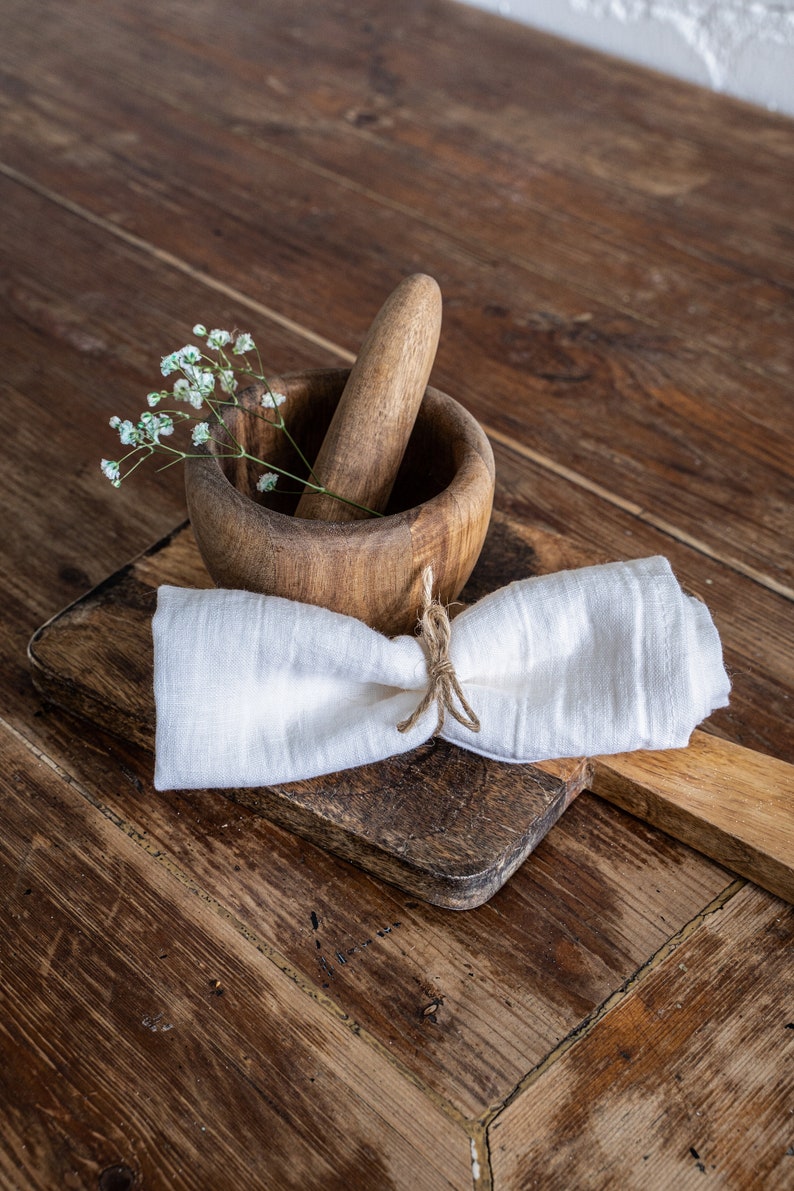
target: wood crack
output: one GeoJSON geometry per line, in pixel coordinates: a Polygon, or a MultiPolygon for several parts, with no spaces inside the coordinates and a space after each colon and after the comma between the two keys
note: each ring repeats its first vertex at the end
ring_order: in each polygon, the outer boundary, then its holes
{"type": "Polygon", "coordinates": [[[592,1032],[610,1011],[614,1009],[632,992],[682,944],[698,931],[705,921],[728,904],[749,882],[740,878],[733,881],[692,919],[670,938],[590,1015],[572,1031],[531,1071],[526,1074],[503,1100],[480,1118],[487,1130],[497,1116],[530,1087],[555,1063],[575,1045],[592,1032]]]}

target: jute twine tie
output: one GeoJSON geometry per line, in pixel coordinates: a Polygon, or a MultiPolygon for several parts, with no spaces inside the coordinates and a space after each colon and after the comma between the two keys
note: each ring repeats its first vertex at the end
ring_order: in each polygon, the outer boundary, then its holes
{"type": "Polygon", "coordinates": [[[467,700],[460,685],[448,653],[451,634],[451,624],[446,610],[432,595],[433,577],[432,567],[427,567],[423,573],[423,606],[418,628],[419,638],[425,650],[429,682],[425,695],[411,716],[396,725],[400,732],[410,731],[430,706],[436,701],[438,709],[438,720],[434,735],[440,734],[447,713],[472,732],[480,732],[480,722],[467,700]],[[455,704],[456,699],[461,711],[455,704]]]}

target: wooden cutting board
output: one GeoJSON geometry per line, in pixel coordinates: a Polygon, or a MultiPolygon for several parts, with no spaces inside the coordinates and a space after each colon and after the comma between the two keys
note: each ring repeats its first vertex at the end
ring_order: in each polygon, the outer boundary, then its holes
{"type": "MultiPolygon", "coordinates": [[[[381,763],[320,778],[273,787],[219,792],[424,900],[453,909],[473,908],[491,898],[533,850],[580,791],[586,787],[782,897],[794,902],[794,766],[696,731],[688,749],[526,765],[492,762],[439,740],[381,763]]],[[[211,587],[188,525],[183,526],[38,629],[28,646],[34,681],[43,699],[151,751],[154,743],[151,622],[159,583],[211,587]]],[[[479,563],[462,597],[469,602],[513,579],[588,562],[555,535],[536,533],[504,517],[495,516],[479,563]]]]}
{"type": "MultiPolygon", "coordinates": [[[[535,765],[501,765],[437,740],[406,754],[383,762],[315,779],[266,788],[219,791],[416,896],[442,906],[463,910],[485,902],[514,872],[586,784],[588,767],[581,761],[547,771],[535,765]]],[[[155,717],[152,684],[153,657],[151,627],[158,585],[165,582],[195,587],[212,587],[188,527],[181,528],[40,628],[28,647],[36,686],[45,699],[129,741],[153,750],[155,717]]]]}

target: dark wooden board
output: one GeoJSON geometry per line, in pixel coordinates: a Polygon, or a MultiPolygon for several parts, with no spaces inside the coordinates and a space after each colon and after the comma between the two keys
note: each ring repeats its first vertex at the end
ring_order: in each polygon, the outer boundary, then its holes
{"type": "MultiPolygon", "coordinates": [[[[411,752],[382,762],[306,781],[224,793],[274,821],[432,904],[466,910],[487,902],[524,861],[588,781],[587,765],[573,761],[554,773],[532,765],[508,765],[486,759],[436,739],[411,752]]],[[[151,620],[156,604],[156,586],[163,582],[210,586],[189,527],[182,527],[41,627],[30,642],[29,653],[37,689],[46,700],[150,750],[154,742],[151,620]]],[[[481,566],[492,574],[487,542],[481,566]]],[[[497,544],[501,555],[505,546],[503,534],[497,544]]],[[[470,590],[477,592],[476,576],[470,590]]]]}

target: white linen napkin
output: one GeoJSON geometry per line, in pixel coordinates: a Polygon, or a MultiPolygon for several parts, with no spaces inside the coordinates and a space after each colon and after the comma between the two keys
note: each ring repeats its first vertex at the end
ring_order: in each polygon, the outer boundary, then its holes
{"type": "MultiPolygon", "coordinates": [[[[387,638],[352,617],[277,597],[220,589],[198,590],[161,586],[154,620],[157,789],[262,786],[299,780],[381,760],[423,744],[437,729],[438,710],[434,702],[409,731],[396,728],[414,712],[429,687],[427,657],[418,637],[387,638]]],[[[572,570],[514,582],[465,609],[452,621],[449,657],[465,697],[481,724],[476,733],[447,714],[441,737],[499,762],[530,762],[553,758],[686,746],[693,728],[716,708],[727,705],[729,690],[718,634],[706,606],[682,591],[663,557],[572,570]]]]}

